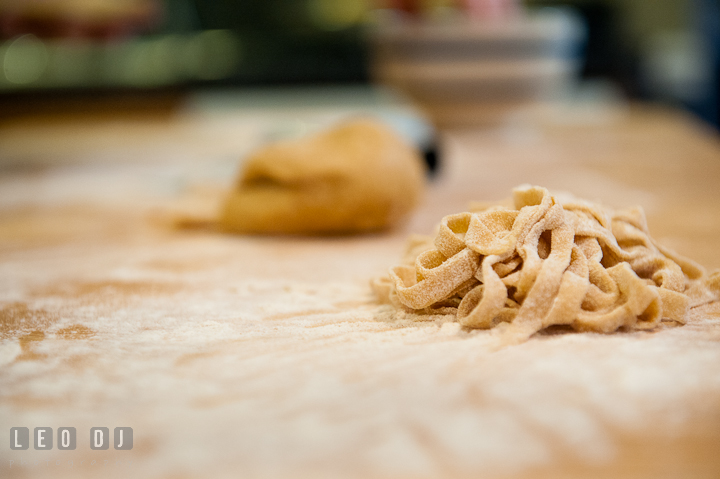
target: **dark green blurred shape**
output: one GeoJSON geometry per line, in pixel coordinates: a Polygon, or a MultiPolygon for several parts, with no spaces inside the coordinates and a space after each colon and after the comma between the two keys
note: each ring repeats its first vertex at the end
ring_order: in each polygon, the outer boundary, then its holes
{"type": "Polygon", "coordinates": [[[197,14],[199,26],[204,29],[221,29],[235,32],[243,45],[243,60],[232,80],[243,84],[274,83],[351,82],[367,81],[366,51],[362,38],[361,17],[364,2],[355,0],[195,0],[193,4],[197,14]]]}
{"type": "Polygon", "coordinates": [[[213,85],[285,85],[315,83],[360,83],[368,80],[366,54],[362,25],[368,8],[363,0],[166,0],[162,19],[154,31],[137,37],[107,40],[87,38],[39,38],[29,31],[0,42],[0,93],[70,90],[146,90],[213,85]]]}

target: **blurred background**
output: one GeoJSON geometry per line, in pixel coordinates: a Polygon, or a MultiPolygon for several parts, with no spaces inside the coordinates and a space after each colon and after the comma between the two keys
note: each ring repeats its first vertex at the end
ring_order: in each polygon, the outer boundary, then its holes
{"type": "Polygon", "coordinates": [[[572,99],[648,100],[682,107],[717,128],[719,116],[720,0],[238,0],[0,0],[0,117],[7,118],[30,108],[89,108],[98,103],[120,107],[136,104],[171,105],[188,92],[198,89],[312,85],[387,85],[419,105],[438,125],[493,122],[530,105],[572,99]]]}

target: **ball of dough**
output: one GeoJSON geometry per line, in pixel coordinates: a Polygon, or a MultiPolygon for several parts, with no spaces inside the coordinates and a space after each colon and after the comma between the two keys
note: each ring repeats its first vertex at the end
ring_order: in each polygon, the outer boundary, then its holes
{"type": "Polygon", "coordinates": [[[386,126],[375,121],[363,119],[349,122],[314,136],[294,141],[281,142],[263,148],[251,155],[235,187],[224,204],[220,222],[225,231],[247,233],[332,234],[375,231],[389,227],[409,212],[418,202],[425,180],[424,164],[417,151],[386,126]]]}

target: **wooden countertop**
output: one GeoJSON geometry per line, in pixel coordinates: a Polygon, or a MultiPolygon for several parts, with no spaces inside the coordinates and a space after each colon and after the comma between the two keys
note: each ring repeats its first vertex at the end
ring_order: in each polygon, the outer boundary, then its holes
{"type": "Polygon", "coordinates": [[[407,234],[428,233],[443,215],[463,210],[469,201],[503,199],[519,183],[534,183],[619,207],[643,205],[652,234],[664,244],[712,269],[720,267],[720,142],[716,134],[678,111],[638,105],[628,109],[605,108],[525,118],[490,129],[454,129],[442,133],[444,167],[411,221],[388,234],[320,239],[226,236],[205,229],[179,230],[173,225],[178,216],[211,217],[238,167],[237,158],[261,141],[263,128],[284,115],[242,111],[215,115],[179,110],[167,115],[71,115],[5,117],[0,124],[0,418],[5,439],[11,427],[76,427],[78,446],[75,451],[15,451],[0,440],[2,477],[329,477],[398,478],[451,477],[526,478],[601,477],[719,477],[720,462],[720,306],[693,309],[689,325],[636,333],[596,334],[538,334],[527,343],[494,352],[487,348],[486,333],[463,331],[449,321],[411,322],[374,303],[366,282],[398,261],[407,234]],[[89,450],[90,427],[133,427],[133,451],[89,450]]]}

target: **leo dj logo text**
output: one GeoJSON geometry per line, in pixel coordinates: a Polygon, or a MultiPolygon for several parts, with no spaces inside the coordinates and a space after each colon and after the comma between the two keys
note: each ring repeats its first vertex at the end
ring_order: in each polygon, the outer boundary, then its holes
{"type": "MultiPolygon", "coordinates": [[[[111,438],[109,427],[93,427],[88,436],[90,448],[94,450],[109,450],[111,440],[115,450],[131,450],[133,446],[133,430],[129,427],[115,427],[111,438]]],[[[24,450],[29,449],[31,441],[29,427],[12,427],[10,431],[10,449],[15,450],[24,450]]],[[[34,450],[52,450],[54,444],[53,429],[49,427],[35,427],[33,433],[34,450]]],[[[76,427],[60,427],[57,431],[57,450],[75,450],[77,443],[76,427]]]]}

